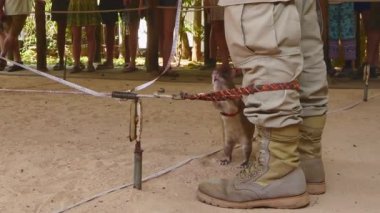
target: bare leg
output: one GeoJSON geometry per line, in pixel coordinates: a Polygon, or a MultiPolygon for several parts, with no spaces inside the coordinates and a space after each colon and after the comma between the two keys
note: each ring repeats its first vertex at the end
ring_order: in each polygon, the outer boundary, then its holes
{"type": "Polygon", "coordinates": [[[105,28],[106,32],[106,47],[107,51],[106,56],[106,60],[105,64],[109,65],[113,65],[113,61],[115,38],[115,23],[108,23],[105,28]]]}
{"type": "Polygon", "coordinates": [[[220,69],[224,69],[228,70],[230,69],[229,64],[229,52],[226,41],[224,29],[224,21],[214,21],[213,26],[213,30],[212,30],[214,35],[213,37],[216,41],[216,43],[218,47],[218,51],[221,57],[222,65],[220,68],[220,69]]]}
{"type": "Polygon", "coordinates": [[[377,59],[378,55],[377,56],[378,50],[378,39],[380,32],[373,31],[369,31],[367,37],[368,37],[367,44],[367,48],[368,62],[370,65],[374,65],[377,63],[377,59]]]}
{"type": "Polygon", "coordinates": [[[66,33],[67,21],[65,20],[61,20],[57,22],[57,46],[59,58],[59,64],[64,64],[65,49],[66,33]]]}
{"type": "Polygon", "coordinates": [[[163,66],[166,67],[168,63],[171,51],[171,47],[173,42],[173,31],[175,23],[175,20],[176,10],[172,9],[163,9],[163,15],[162,19],[163,23],[163,27],[162,30],[164,34],[162,38],[162,45],[161,49],[163,50],[162,54],[163,58],[163,66]]]}
{"type": "Polygon", "coordinates": [[[5,37],[6,39],[6,34],[4,32],[0,32],[0,53],[3,49],[4,43],[5,37]]]}
{"type": "Polygon", "coordinates": [[[129,66],[123,71],[127,72],[131,72],[136,70],[136,58],[138,42],[138,38],[139,20],[135,20],[137,21],[130,21],[129,26],[130,33],[128,42],[129,46],[130,61],[129,66]]]}
{"type": "Polygon", "coordinates": [[[5,57],[8,52],[9,51],[13,51],[13,50],[16,46],[18,41],[17,39],[25,23],[26,17],[28,16],[24,15],[14,15],[16,16],[11,16],[11,22],[4,41],[4,46],[1,53],[1,56],[5,57]]]}
{"type": "Polygon", "coordinates": [[[217,48],[216,35],[215,31],[214,22],[211,22],[210,36],[209,43],[210,59],[212,59],[216,61],[217,55],[217,48]]]}
{"type": "Polygon", "coordinates": [[[129,36],[130,38],[129,34],[127,34],[124,36],[124,40],[125,56],[125,65],[129,64],[131,60],[130,59],[131,55],[130,57],[129,42],[130,39],[129,36]]]}
{"type": "Polygon", "coordinates": [[[72,38],[73,42],[72,46],[73,50],[74,66],[74,67],[78,67],[80,66],[80,62],[81,44],[81,27],[79,26],[73,26],[72,29],[72,38]]]}
{"type": "Polygon", "coordinates": [[[88,71],[90,72],[95,71],[93,64],[95,55],[96,45],[95,34],[96,26],[86,26],[85,29],[86,29],[86,33],[88,44],[88,71]]]}

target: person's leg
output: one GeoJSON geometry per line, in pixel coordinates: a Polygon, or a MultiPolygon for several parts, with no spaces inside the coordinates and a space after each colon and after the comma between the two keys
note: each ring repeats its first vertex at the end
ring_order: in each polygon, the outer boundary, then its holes
{"type": "Polygon", "coordinates": [[[174,9],[163,9],[163,25],[162,32],[163,30],[162,47],[161,45],[163,60],[163,66],[164,68],[168,66],[168,62],[170,57],[172,44],[173,42],[173,33],[175,22],[176,10],[174,9]]]}
{"type": "Polygon", "coordinates": [[[124,36],[124,45],[125,53],[125,57],[124,59],[125,63],[124,67],[130,66],[129,65],[131,61],[131,59],[129,47],[129,39],[130,41],[129,31],[127,35],[126,33],[124,36]]]}
{"type": "Polygon", "coordinates": [[[17,44],[18,40],[17,40],[20,33],[25,23],[27,16],[25,15],[15,15],[7,18],[10,18],[8,25],[9,25],[9,29],[7,31],[6,36],[4,41],[4,45],[3,49],[1,53],[1,56],[5,57],[6,55],[9,51],[13,52],[13,50],[17,44]]]}
{"type": "Polygon", "coordinates": [[[0,53],[1,51],[2,50],[4,45],[4,41],[6,36],[5,32],[0,32],[0,53]]]}
{"type": "Polygon", "coordinates": [[[73,26],[72,28],[71,26],[72,34],[72,45],[74,62],[74,66],[72,71],[70,72],[73,73],[79,72],[81,71],[80,64],[81,45],[81,26],[73,26]]]}
{"type": "MultiPolygon", "coordinates": [[[[223,207],[238,208],[271,207],[276,208],[299,208],[305,206],[309,203],[309,198],[307,193],[305,176],[299,166],[299,154],[297,149],[299,140],[299,125],[302,123],[300,97],[297,90],[279,90],[251,94],[246,97],[244,114],[251,123],[255,124],[258,130],[259,153],[256,162],[240,172],[236,178],[228,180],[225,179],[201,183],[198,188],[198,199],[206,203],[223,207]]],[[[295,4],[291,2],[277,3],[261,3],[227,6],[225,10],[225,25],[229,27],[226,33],[226,37],[232,60],[237,67],[244,69],[243,87],[255,84],[286,83],[297,79],[302,70],[303,60],[300,47],[301,33],[300,21],[295,4]],[[273,23],[270,28],[267,24],[268,22],[273,23]]]]}
{"type": "Polygon", "coordinates": [[[87,26],[85,27],[88,46],[88,64],[87,71],[90,72],[96,71],[93,64],[95,55],[96,46],[96,42],[95,37],[96,26],[87,26]]]}
{"type": "Polygon", "coordinates": [[[57,45],[59,60],[58,65],[60,65],[56,68],[63,69],[65,65],[64,64],[65,51],[66,35],[67,20],[66,19],[62,19],[58,21],[57,22],[57,45]]]}
{"type": "MultiPolygon", "coordinates": [[[[108,12],[104,13],[100,13],[102,22],[105,26],[104,31],[106,51],[105,56],[106,54],[106,59],[103,63],[98,65],[97,68],[98,70],[111,69],[114,67],[113,64],[114,53],[115,41],[115,29],[116,23],[118,20],[118,13],[116,12],[108,12]]],[[[114,10],[122,8],[122,6],[120,0],[114,0],[110,1],[104,0],[100,0],[98,6],[100,10],[114,10]]]]}
{"type": "MultiPolygon", "coordinates": [[[[25,23],[27,16],[28,15],[15,15],[11,17],[11,20],[9,24],[9,29],[7,32],[5,40],[3,49],[1,53],[1,56],[5,57],[7,53],[13,53],[13,60],[18,61],[16,62],[21,62],[21,57],[19,52],[18,37],[25,23]]],[[[7,70],[9,71],[16,71],[12,66],[12,69],[7,70]]]]}
{"type": "MultiPolygon", "coordinates": [[[[12,56],[12,60],[13,60],[18,63],[23,64],[20,53],[20,47],[18,39],[14,46],[12,51],[10,53],[12,56]]],[[[23,68],[15,64],[12,65],[5,68],[5,71],[9,72],[13,72],[23,70],[23,68]]]]}
{"type": "Polygon", "coordinates": [[[113,66],[114,47],[115,43],[115,23],[110,23],[106,24],[106,46],[107,50],[106,59],[106,63],[113,66]]]}
{"type": "Polygon", "coordinates": [[[18,38],[15,43],[12,51],[13,55],[13,60],[17,62],[22,62],[20,51],[20,44],[18,40],[18,38]]]}
{"type": "Polygon", "coordinates": [[[367,62],[370,66],[370,77],[373,78],[377,78],[376,66],[378,61],[379,43],[380,31],[373,30],[369,30],[367,36],[367,62]]]}
{"type": "Polygon", "coordinates": [[[329,26],[328,24],[329,34],[328,32],[329,40],[329,54],[330,60],[333,59],[337,59],[339,56],[339,50],[340,26],[340,14],[339,5],[331,4],[329,4],[328,9],[328,15],[329,21],[328,19],[329,26]]]}
{"type": "Polygon", "coordinates": [[[209,48],[210,66],[208,67],[215,68],[217,59],[217,44],[216,40],[215,25],[214,21],[211,21],[210,26],[210,33],[209,44],[209,48]]]}
{"type": "Polygon", "coordinates": [[[314,0],[301,1],[297,0],[296,3],[301,19],[301,33],[302,31],[301,48],[304,59],[304,63],[303,70],[299,78],[301,85],[301,95],[302,115],[303,121],[300,127],[301,137],[299,147],[301,166],[305,174],[309,194],[320,194],[325,192],[325,175],[321,155],[321,138],[326,118],[328,98],[328,91],[326,73],[326,66],[324,62],[323,44],[317,19],[316,5],[314,0]]]}
{"type": "Polygon", "coordinates": [[[345,72],[349,75],[353,70],[355,66],[356,54],[356,25],[354,9],[353,4],[352,2],[348,2],[346,3],[342,3],[341,6],[341,21],[342,33],[341,31],[342,37],[342,45],[344,49],[344,55],[346,63],[343,72],[345,72]]]}
{"type": "Polygon", "coordinates": [[[132,72],[137,70],[136,67],[136,59],[138,44],[138,32],[139,28],[140,20],[139,18],[134,18],[130,20],[129,25],[129,38],[128,42],[129,46],[130,62],[128,66],[124,70],[124,72],[132,72]]]}
{"type": "Polygon", "coordinates": [[[130,18],[128,13],[126,12],[125,11],[122,15],[124,27],[125,28],[124,33],[123,41],[124,45],[124,66],[125,68],[129,66],[130,60],[129,42],[129,38],[130,32],[129,26],[130,18]]]}
{"type": "Polygon", "coordinates": [[[106,61],[102,64],[98,65],[97,68],[99,70],[107,69],[111,69],[114,67],[113,62],[114,53],[115,37],[115,23],[117,22],[110,22],[112,21],[105,23],[105,35],[106,55],[106,61]]]}
{"type": "Polygon", "coordinates": [[[226,41],[225,34],[224,21],[220,20],[221,21],[215,21],[213,30],[215,35],[214,38],[215,38],[218,49],[218,52],[221,58],[222,65],[221,65],[220,69],[227,70],[231,69],[230,68],[229,63],[229,52],[228,47],[226,41]]]}

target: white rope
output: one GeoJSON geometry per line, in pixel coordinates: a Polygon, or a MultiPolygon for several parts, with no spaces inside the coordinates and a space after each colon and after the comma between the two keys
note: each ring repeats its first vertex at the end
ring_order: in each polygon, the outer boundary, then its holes
{"type": "MultiPolygon", "coordinates": [[[[201,159],[212,155],[222,150],[223,149],[220,149],[216,150],[206,154],[200,155],[186,159],[172,166],[155,173],[152,174],[142,179],[143,182],[150,181],[148,180],[154,179],[173,171],[189,163],[194,160],[201,159]]],[[[91,201],[109,194],[123,189],[129,187],[133,185],[133,183],[129,183],[119,186],[115,187],[106,191],[99,193],[89,198],[83,200],[77,203],[58,211],[55,212],[57,213],[62,213],[72,209],[78,207],[91,201]]]]}
{"type": "Polygon", "coordinates": [[[38,70],[24,65],[20,63],[10,60],[4,57],[0,56],[0,59],[2,59],[12,63],[24,69],[32,72],[41,76],[43,76],[49,79],[77,90],[90,95],[98,97],[110,97],[110,96],[104,93],[100,93],[95,91],[79,85],[62,79],[57,77],[38,70]]]}
{"type": "MultiPolygon", "coordinates": [[[[211,156],[218,152],[222,151],[224,149],[219,149],[209,153],[192,157],[178,163],[172,166],[152,174],[142,179],[143,183],[144,182],[154,179],[178,169],[179,168],[189,163],[194,160],[200,159],[211,156]]],[[[62,213],[72,209],[80,206],[93,200],[107,195],[114,192],[119,191],[125,188],[129,187],[133,185],[133,183],[128,183],[108,190],[97,194],[89,198],[83,200],[64,209],[56,212],[57,213],[62,213]]],[[[349,110],[359,105],[365,101],[360,101],[342,108],[332,111],[328,112],[328,114],[330,114],[349,110]]],[[[380,93],[369,98],[370,99],[376,98],[376,97],[380,96],[380,93]]]]}
{"type": "MultiPolygon", "coordinates": [[[[89,95],[89,94],[81,92],[82,91],[68,91],[50,90],[37,90],[19,89],[12,89],[2,88],[1,87],[0,92],[7,92],[24,93],[34,93],[51,94],[62,94],[79,95],[89,95]]],[[[104,96],[111,96],[111,93],[107,93],[103,92],[104,96]]]]}
{"type": "Polygon", "coordinates": [[[96,13],[101,13],[118,12],[136,11],[145,10],[149,8],[145,6],[146,7],[131,8],[119,9],[101,10],[95,10],[77,11],[67,11],[69,10],[63,11],[55,11],[53,10],[49,11],[45,11],[45,12],[53,14],[79,14],[96,13]]]}

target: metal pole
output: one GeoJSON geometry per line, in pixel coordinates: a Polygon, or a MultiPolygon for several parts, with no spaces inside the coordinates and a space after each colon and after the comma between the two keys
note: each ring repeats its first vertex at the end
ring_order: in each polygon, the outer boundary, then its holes
{"type": "Polygon", "coordinates": [[[134,160],[134,178],[133,187],[139,190],[143,189],[142,188],[142,155],[143,151],[141,147],[141,143],[142,123],[142,106],[141,99],[137,98],[136,97],[133,101],[132,99],[131,108],[131,113],[130,120],[131,118],[130,127],[130,141],[135,141],[134,160]]]}
{"type": "Polygon", "coordinates": [[[139,190],[143,189],[142,188],[142,156],[143,150],[141,149],[141,145],[140,141],[136,141],[134,155],[134,183],[133,187],[139,190]]]}

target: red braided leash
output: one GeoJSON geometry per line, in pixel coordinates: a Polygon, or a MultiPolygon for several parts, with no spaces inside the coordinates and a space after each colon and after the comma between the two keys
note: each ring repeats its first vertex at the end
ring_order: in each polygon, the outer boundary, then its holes
{"type": "Polygon", "coordinates": [[[253,85],[255,84],[242,88],[236,88],[214,92],[206,93],[193,94],[181,93],[181,97],[182,99],[193,100],[216,101],[221,101],[235,99],[240,99],[243,95],[247,95],[259,92],[271,91],[284,90],[295,90],[299,91],[300,90],[300,86],[299,81],[295,80],[290,82],[284,83],[276,83],[261,85],[253,85]]]}

